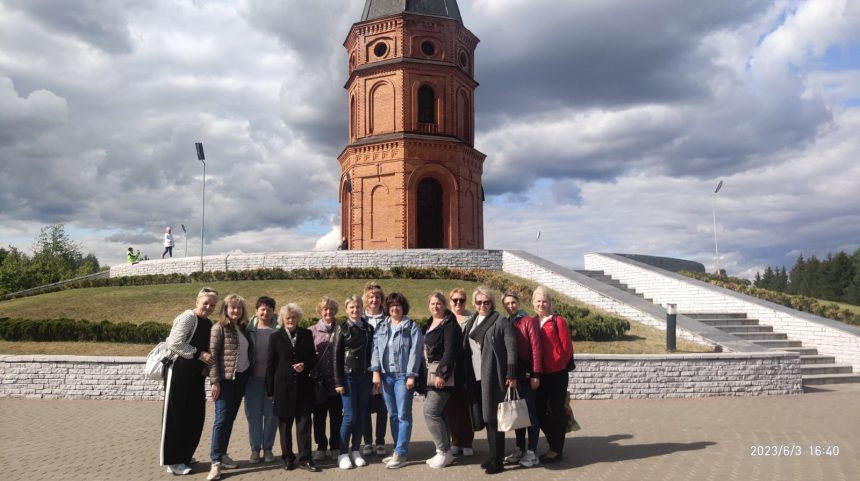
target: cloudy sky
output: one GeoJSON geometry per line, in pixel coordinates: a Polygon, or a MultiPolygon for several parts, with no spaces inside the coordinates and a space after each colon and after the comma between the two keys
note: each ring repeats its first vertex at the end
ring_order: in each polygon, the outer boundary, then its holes
{"type": "MultiPolygon", "coordinates": [[[[716,207],[721,264],[732,274],[750,276],[766,265],[792,265],[798,254],[823,256],[840,250],[854,251],[860,242],[860,2],[849,0],[775,1],[648,0],[459,0],[465,25],[481,39],[477,52],[476,147],[485,153],[485,247],[528,250],[567,266],[581,267],[583,254],[592,251],[650,254],[688,258],[714,267],[713,201],[716,207]],[[725,184],[715,199],[712,192],[721,179],[725,184]]],[[[151,257],[160,256],[162,228],[171,224],[178,233],[175,255],[186,252],[180,224],[188,226],[188,255],[199,255],[202,171],[192,144],[203,140],[207,154],[206,253],[328,249],[337,244],[337,160],[347,140],[346,57],[342,44],[352,23],[360,20],[363,0],[0,0],[0,243],[28,250],[41,227],[62,221],[73,238],[107,265],[123,262],[125,248],[133,245],[151,257]]]]}

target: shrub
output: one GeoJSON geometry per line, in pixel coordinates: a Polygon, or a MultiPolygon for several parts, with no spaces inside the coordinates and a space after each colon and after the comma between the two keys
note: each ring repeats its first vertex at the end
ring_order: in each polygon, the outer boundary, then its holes
{"type": "Polygon", "coordinates": [[[40,320],[0,318],[0,338],[9,341],[35,341],[39,342],[78,341],[132,343],[152,344],[165,340],[170,331],[171,325],[151,321],[136,325],[128,322],[113,323],[106,320],[95,322],[87,320],[56,319],[40,320]]]}

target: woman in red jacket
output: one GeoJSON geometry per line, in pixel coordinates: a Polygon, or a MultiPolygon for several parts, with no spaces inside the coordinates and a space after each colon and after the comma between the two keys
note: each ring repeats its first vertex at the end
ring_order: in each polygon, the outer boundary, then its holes
{"type": "Polygon", "coordinates": [[[556,462],[562,459],[566,430],[566,421],[565,404],[569,379],[567,368],[573,354],[573,347],[566,321],[563,317],[552,313],[552,303],[549,291],[546,287],[540,286],[533,291],[532,302],[536,314],[535,318],[539,326],[539,333],[541,341],[542,374],[540,380],[540,386],[537,393],[537,408],[541,428],[548,442],[549,450],[538,458],[544,463],[556,462]]]}

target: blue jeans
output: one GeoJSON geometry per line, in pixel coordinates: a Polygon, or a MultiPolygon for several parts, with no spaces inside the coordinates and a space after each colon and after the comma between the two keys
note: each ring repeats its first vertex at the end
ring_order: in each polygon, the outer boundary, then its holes
{"type": "Polygon", "coordinates": [[[249,377],[245,393],[245,414],[248,422],[250,447],[252,452],[267,451],[273,450],[275,436],[278,425],[278,419],[273,414],[273,401],[267,397],[264,377],[249,377]]]}
{"type": "Polygon", "coordinates": [[[249,372],[237,373],[234,380],[221,380],[219,398],[215,402],[215,419],[212,432],[211,449],[210,454],[212,462],[220,462],[223,455],[227,453],[230,438],[234,422],[240,406],[245,390],[249,372]]]}
{"type": "Polygon", "coordinates": [[[389,415],[391,431],[395,446],[394,453],[404,457],[407,452],[412,430],[412,406],[414,390],[406,390],[406,381],[407,377],[403,374],[382,373],[382,388],[384,398],[389,415]]]}
{"type": "Polygon", "coordinates": [[[361,436],[364,429],[364,423],[366,415],[369,411],[369,407],[371,384],[371,374],[366,372],[359,374],[346,375],[344,384],[345,392],[342,396],[343,406],[343,417],[340,429],[340,454],[345,454],[351,451],[358,451],[360,447],[361,436]],[[353,443],[350,445],[350,438],[353,443]]]}

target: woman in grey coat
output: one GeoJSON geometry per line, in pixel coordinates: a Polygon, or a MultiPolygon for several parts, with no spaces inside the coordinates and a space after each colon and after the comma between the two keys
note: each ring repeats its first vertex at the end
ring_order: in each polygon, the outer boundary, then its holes
{"type": "Polygon", "coordinates": [[[467,322],[463,331],[464,366],[467,382],[470,392],[473,427],[476,431],[486,426],[489,449],[489,458],[480,465],[488,475],[503,472],[504,440],[504,432],[499,432],[496,416],[497,406],[504,398],[507,387],[516,388],[516,362],[517,356],[515,335],[511,324],[495,310],[494,295],[490,287],[480,286],[473,293],[473,302],[477,311],[467,322]]]}

